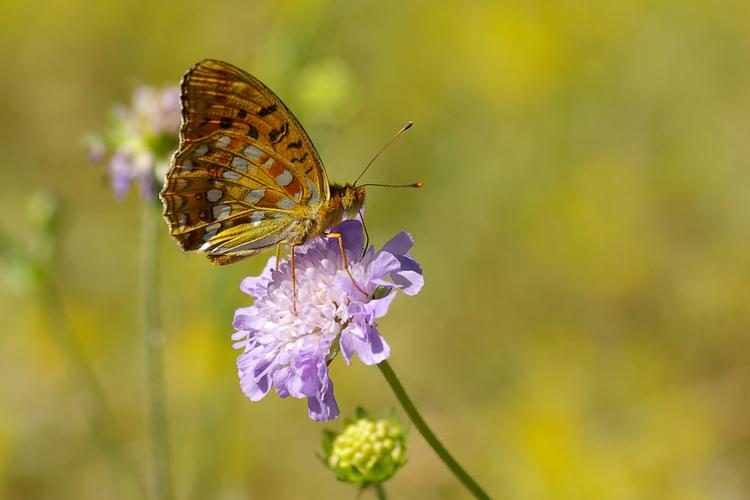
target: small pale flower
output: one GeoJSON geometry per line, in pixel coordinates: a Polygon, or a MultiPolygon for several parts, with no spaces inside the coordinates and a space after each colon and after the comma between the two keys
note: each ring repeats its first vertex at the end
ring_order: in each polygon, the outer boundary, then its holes
{"type": "Polygon", "coordinates": [[[143,86],[135,89],[130,107],[119,105],[115,107],[113,123],[109,131],[100,136],[89,139],[89,158],[95,162],[101,162],[110,154],[109,175],[112,188],[118,198],[124,197],[132,183],[137,184],[143,199],[155,199],[164,175],[168,169],[171,153],[177,147],[180,122],[180,104],[179,91],[177,87],[158,88],[143,86]]]}
{"type": "Polygon", "coordinates": [[[322,458],[327,467],[342,481],[365,486],[376,483],[381,483],[391,478],[406,462],[406,435],[394,414],[387,419],[376,420],[362,416],[354,421],[346,422],[343,432],[324,431],[323,438],[324,455],[322,458]]]}
{"type": "Polygon", "coordinates": [[[339,350],[348,364],[355,353],[366,365],[374,365],[389,357],[390,347],[378,330],[376,319],[385,315],[398,289],[410,296],[418,293],[423,283],[421,266],[407,254],[414,242],[407,233],[400,232],[377,252],[371,247],[363,253],[363,233],[361,221],[349,220],[331,229],[342,234],[346,254],[356,286],[344,268],[338,240],[326,238],[315,238],[294,250],[297,293],[297,313],[293,314],[292,279],[289,259],[282,260],[277,271],[275,257],[270,258],[261,276],[243,279],[240,289],[254,298],[254,305],[236,310],[233,325],[237,332],[232,336],[236,348],[244,350],[237,360],[241,388],[251,401],[261,400],[273,386],[280,397],[307,398],[309,417],[317,421],[325,421],[335,418],[339,413],[327,367],[339,350]]]}

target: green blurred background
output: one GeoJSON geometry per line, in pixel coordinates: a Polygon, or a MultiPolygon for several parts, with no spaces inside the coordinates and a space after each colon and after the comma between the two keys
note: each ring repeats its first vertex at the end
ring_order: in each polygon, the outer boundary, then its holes
{"type": "MultiPolygon", "coordinates": [[[[407,119],[417,125],[389,149],[367,176],[368,182],[425,182],[423,191],[370,189],[367,226],[376,245],[403,229],[417,240],[413,253],[425,267],[426,286],[418,297],[399,297],[380,325],[393,350],[392,364],[429,422],[459,459],[495,497],[521,499],[738,499],[750,498],[750,252],[750,134],[750,9],[745,1],[665,1],[405,2],[287,1],[263,3],[225,1],[111,2],[3,0],[0,6],[0,107],[1,231],[5,235],[0,300],[0,497],[10,499],[142,498],[148,485],[149,465],[144,357],[139,315],[139,197],[113,200],[103,166],[88,165],[82,136],[106,128],[113,103],[128,102],[135,84],[176,84],[186,69],[204,57],[224,59],[260,77],[294,110],[318,147],[333,181],[352,181],[379,146],[407,119]],[[49,248],[27,213],[31,195],[40,188],[59,194],[63,211],[60,249],[49,248]],[[59,265],[53,279],[60,301],[34,292],[17,259],[27,247],[54,250],[59,265]],[[104,420],[65,339],[70,332],[81,345],[111,406],[104,420]]],[[[308,420],[304,401],[269,398],[252,404],[240,392],[230,339],[233,309],[249,303],[237,287],[242,277],[259,272],[266,256],[218,269],[201,256],[184,254],[169,240],[166,223],[159,242],[171,450],[176,494],[181,499],[356,498],[355,488],[335,481],[315,458],[323,426],[308,420]]],[[[409,464],[386,486],[392,498],[466,498],[466,494],[413,430],[409,464]]],[[[331,370],[344,416],[361,403],[376,415],[397,404],[377,369],[336,360],[331,370]]]]}

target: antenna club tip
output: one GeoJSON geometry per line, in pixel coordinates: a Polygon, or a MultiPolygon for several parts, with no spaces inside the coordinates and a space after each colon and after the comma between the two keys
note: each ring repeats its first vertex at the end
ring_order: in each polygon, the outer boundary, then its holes
{"type": "Polygon", "coordinates": [[[423,182],[421,181],[417,181],[414,183],[414,187],[417,188],[422,188],[423,186],[423,182]]]}
{"type": "Polygon", "coordinates": [[[413,126],[414,122],[412,121],[407,121],[407,123],[403,126],[403,130],[407,130],[413,126]]]}

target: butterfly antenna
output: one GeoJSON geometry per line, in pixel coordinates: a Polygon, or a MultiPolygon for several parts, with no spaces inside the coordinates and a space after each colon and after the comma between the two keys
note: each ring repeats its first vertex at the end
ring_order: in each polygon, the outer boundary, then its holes
{"type": "Polygon", "coordinates": [[[377,152],[354,182],[352,186],[356,186],[357,183],[366,172],[369,168],[374,162],[393,141],[400,135],[407,130],[413,125],[413,121],[408,121],[399,131],[395,133],[393,137],[377,152]]]}
{"type": "Polygon", "coordinates": [[[366,241],[363,250],[362,259],[365,255],[369,246],[370,239],[368,230],[367,229],[365,222],[364,213],[362,209],[361,208],[359,214],[361,219],[366,238],[366,241]]]}
{"type": "Polygon", "coordinates": [[[383,184],[369,183],[361,185],[363,186],[387,187],[390,188],[419,188],[423,187],[423,183],[420,181],[416,181],[416,182],[408,184],[399,185],[383,184]]]}

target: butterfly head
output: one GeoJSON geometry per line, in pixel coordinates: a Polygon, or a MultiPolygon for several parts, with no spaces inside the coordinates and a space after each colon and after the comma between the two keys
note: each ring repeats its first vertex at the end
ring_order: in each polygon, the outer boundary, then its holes
{"type": "Polygon", "coordinates": [[[365,186],[355,186],[347,184],[341,188],[341,207],[348,218],[355,218],[364,204],[365,198],[365,186]]]}

